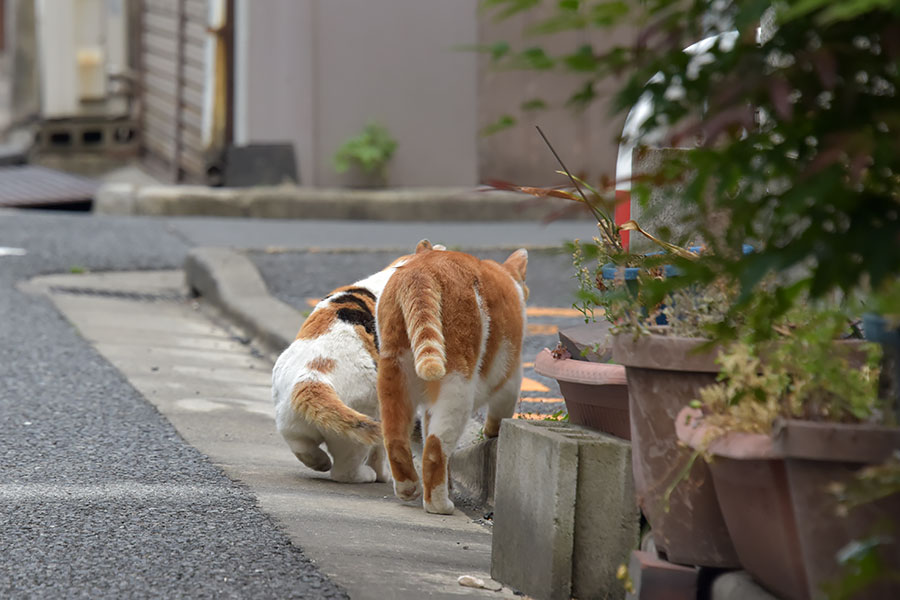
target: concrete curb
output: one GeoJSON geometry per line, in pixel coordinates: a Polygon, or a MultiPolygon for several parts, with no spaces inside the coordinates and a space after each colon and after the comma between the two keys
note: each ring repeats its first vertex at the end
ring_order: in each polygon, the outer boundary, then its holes
{"type": "Polygon", "coordinates": [[[304,319],[303,315],[292,307],[271,296],[264,281],[252,261],[241,253],[227,248],[206,247],[191,250],[184,264],[185,277],[188,288],[207,299],[245,331],[249,336],[258,340],[271,352],[278,354],[292,342],[304,319]]]}
{"type": "MultiPolygon", "coordinates": [[[[419,221],[537,221],[556,211],[573,208],[573,203],[563,199],[549,198],[539,200],[523,194],[489,189],[483,191],[469,188],[406,188],[377,190],[314,188],[286,185],[270,187],[235,188],[215,188],[200,186],[138,186],[128,183],[110,183],[101,187],[94,199],[94,212],[98,214],[167,216],[186,216],[191,215],[294,219],[419,221]]],[[[590,218],[586,212],[579,212],[564,218],[590,218]]]]}

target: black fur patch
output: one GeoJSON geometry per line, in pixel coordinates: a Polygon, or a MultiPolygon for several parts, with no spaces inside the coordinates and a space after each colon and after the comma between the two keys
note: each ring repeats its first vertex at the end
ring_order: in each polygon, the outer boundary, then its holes
{"type": "Polygon", "coordinates": [[[357,307],[367,313],[371,316],[371,310],[364,300],[354,295],[345,293],[336,299],[331,300],[332,304],[339,305],[351,304],[357,307]]]}
{"type": "Polygon", "coordinates": [[[376,349],[379,349],[379,342],[375,325],[375,320],[373,316],[368,310],[364,311],[350,308],[341,308],[336,312],[338,319],[350,324],[363,326],[366,332],[372,336],[376,349]]]}
{"type": "Polygon", "coordinates": [[[373,300],[373,301],[377,299],[375,294],[369,290],[364,288],[356,287],[358,288],[350,288],[344,291],[344,293],[353,294],[360,294],[368,297],[373,300]]]}

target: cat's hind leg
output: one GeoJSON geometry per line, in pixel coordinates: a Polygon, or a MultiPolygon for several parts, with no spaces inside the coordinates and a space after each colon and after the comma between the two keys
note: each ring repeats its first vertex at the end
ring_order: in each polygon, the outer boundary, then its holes
{"type": "Polygon", "coordinates": [[[332,467],[332,461],[328,454],[318,446],[321,442],[305,436],[284,434],[284,438],[290,448],[298,459],[311,469],[316,471],[323,472],[329,471],[332,467]]]}
{"type": "Polygon", "coordinates": [[[376,473],[376,481],[381,482],[386,482],[391,480],[391,475],[386,453],[383,445],[379,444],[371,448],[367,463],[376,473]]]}
{"type": "Polygon", "coordinates": [[[422,458],[422,475],[424,494],[423,505],[427,513],[452,514],[455,507],[449,497],[448,472],[449,459],[459,440],[472,413],[474,394],[474,383],[458,373],[451,373],[443,378],[436,400],[428,410],[429,416],[422,458]]]}
{"type": "Polygon", "coordinates": [[[488,408],[487,417],[484,426],[483,431],[486,438],[498,437],[501,423],[503,419],[512,417],[515,411],[515,406],[518,401],[520,392],[522,375],[520,371],[518,375],[514,375],[507,380],[502,387],[491,395],[487,402],[488,408]]]}
{"type": "MultiPolygon", "coordinates": [[[[421,494],[421,488],[413,460],[410,444],[410,439],[414,422],[414,410],[406,377],[399,357],[382,355],[378,367],[378,392],[384,445],[393,478],[395,497],[404,501],[416,500],[421,494]]],[[[407,356],[407,362],[411,362],[411,358],[407,356]]]]}
{"type": "Polygon", "coordinates": [[[366,462],[371,447],[350,440],[345,437],[325,434],[327,446],[333,458],[333,465],[331,469],[331,478],[335,481],[349,483],[368,483],[376,481],[376,473],[366,462]]]}

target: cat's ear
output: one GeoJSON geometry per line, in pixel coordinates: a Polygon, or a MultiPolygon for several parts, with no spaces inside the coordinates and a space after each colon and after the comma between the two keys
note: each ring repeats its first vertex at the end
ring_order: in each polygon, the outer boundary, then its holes
{"type": "Polygon", "coordinates": [[[426,251],[432,250],[433,247],[429,240],[423,238],[417,245],[415,251],[416,254],[426,251]]]}
{"type": "Polygon", "coordinates": [[[517,250],[510,255],[504,263],[504,265],[520,282],[524,282],[526,277],[528,254],[527,250],[522,248],[517,250]]]}

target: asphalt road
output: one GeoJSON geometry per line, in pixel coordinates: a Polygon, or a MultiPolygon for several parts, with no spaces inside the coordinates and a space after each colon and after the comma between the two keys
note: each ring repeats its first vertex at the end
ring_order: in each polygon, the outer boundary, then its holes
{"type": "Polygon", "coordinates": [[[44,300],[17,291],[16,284],[37,275],[78,271],[179,269],[190,246],[212,244],[259,248],[267,246],[398,247],[442,231],[446,240],[458,232],[460,245],[509,246],[544,235],[543,244],[593,233],[583,224],[559,224],[550,230],[523,225],[450,226],[446,224],[293,223],[211,219],[160,219],[0,211],[0,247],[24,248],[26,255],[0,255],[0,524],[0,598],[135,598],[146,597],[323,598],[344,597],[343,592],[316,569],[258,508],[252,495],[182,440],[168,422],[44,300]]]}

